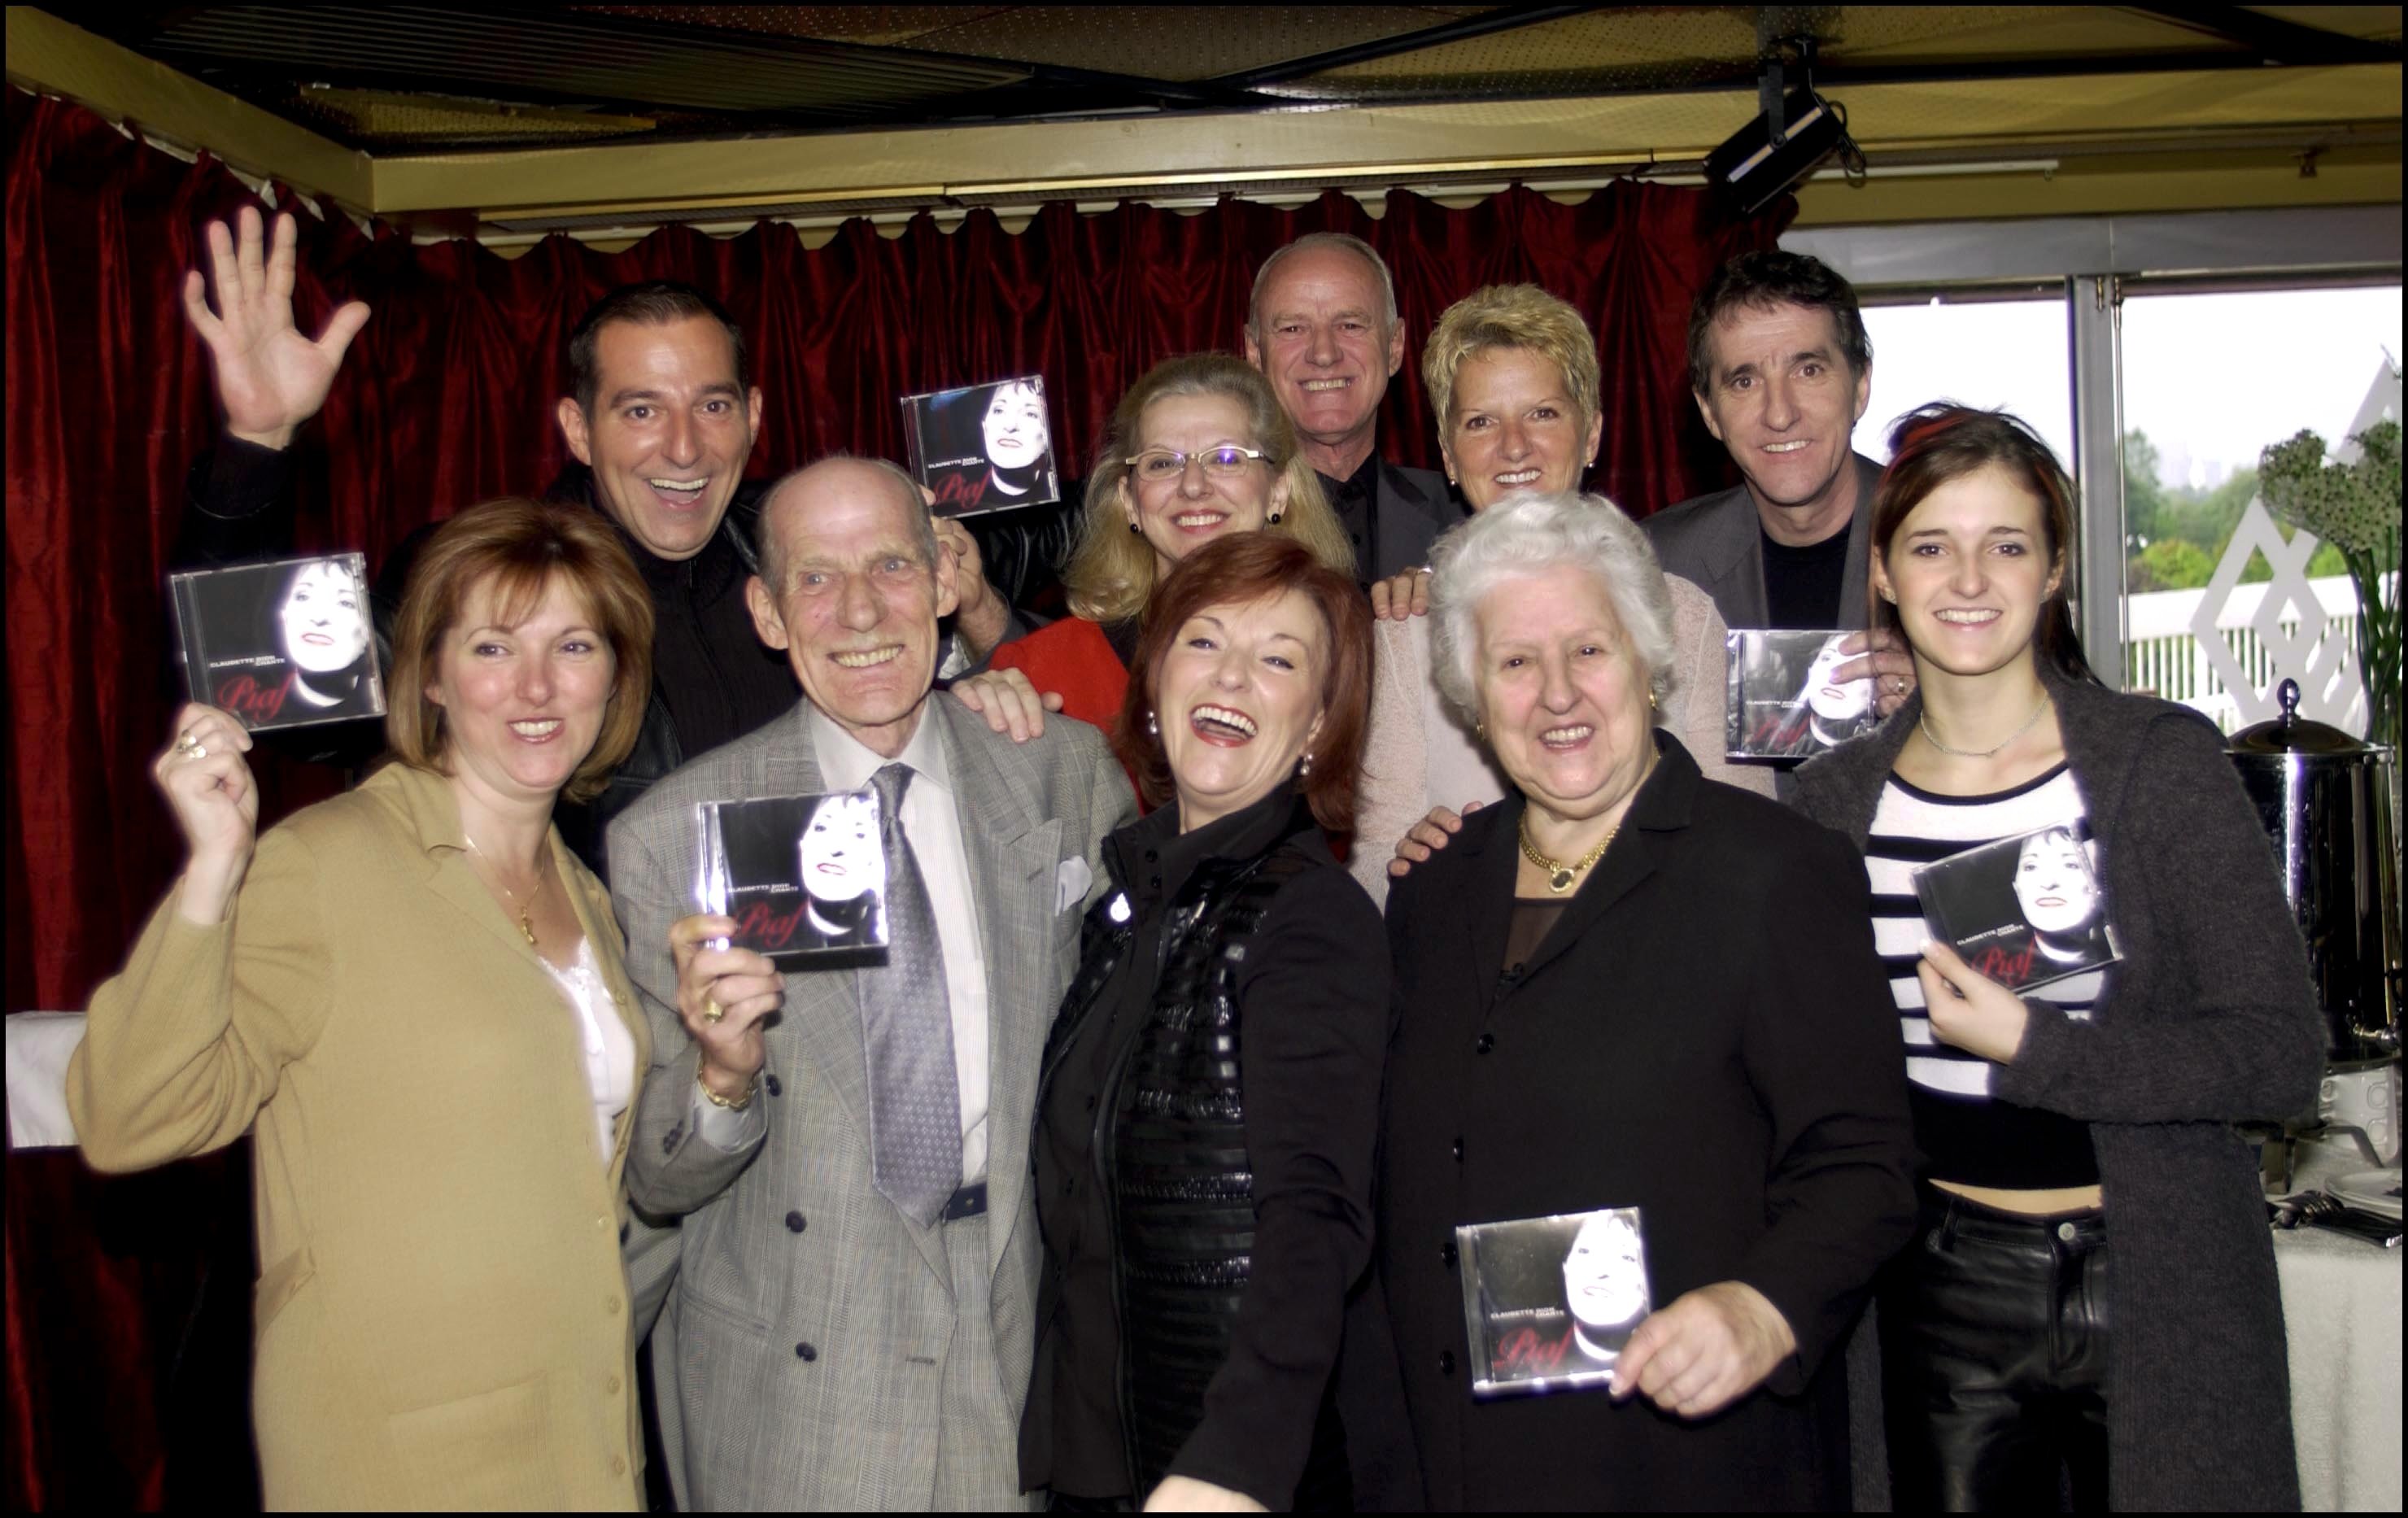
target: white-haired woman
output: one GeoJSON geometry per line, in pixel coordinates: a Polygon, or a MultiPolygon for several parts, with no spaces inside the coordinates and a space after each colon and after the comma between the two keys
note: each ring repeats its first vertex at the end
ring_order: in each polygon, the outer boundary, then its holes
{"type": "Polygon", "coordinates": [[[1518,795],[1467,820],[1452,846],[1394,885],[1387,914],[1398,1009],[1383,1122],[1379,1259],[1393,1380],[1404,1392],[1401,1426],[1362,1428],[1364,1454],[1419,1472],[1419,1493],[1359,1492],[1373,1502],[1417,1497],[1436,1509],[1689,1508],[1742,1510],[1844,1503],[1848,1492],[1840,1342],[1880,1263],[1905,1242],[1914,1216],[1907,1102],[1861,869],[1845,839],[1764,798],[1705,779],[1681,741],[1652,721],[1675,649],[1669,592],[1627,518],[1570,493],[1501,504],[1440,544],[1430,617],[1440,688],[1485,738],[1518,795]],[[1636,1210],[1654,1311],[1621,1350],[1612,1390],[1473,1402],[1456,1225],[1604,1210],[1636,1210]]]}
{"type": "MultiPolygon", "coordinates": [[[[1424,372],[1449,477],[1475,514],[1514,496],[1576,492],[1601,438],[1600,380],[1595,341],[1576,309],[1533,285],[1485,286],[1444,311],[1424,351],[1424,372]]],[[[1392,850],[1412,826],[1438,809],[1429,837],[1440,843],[1457,813],[1501,799],[1507,787],[1497,760],[1447,706],[1431,676],[1430,626],[1422,616],[1396,622],[1385,616],[1377,623],[1377,670],[1356,847],[1350,867],[1377,901],[1386,897],[1392,850]]],[[[1724,763],[1725,624],[1705,592],[1684,580],[1668,577],[1671,644],[1655,721],[1681,737],[1709,778],[1771,795],[1771,770],[1724,763]]],[[[1390,616],[1403,614],[1419,588],[1409,575],[1383,587],[1390,616]]],[[[1656,555],[1640,533],[1618,535],[1652,570],[1656,555]]],[[[1620,515],[1602,496],[1587,499],[1620,515]]]]}

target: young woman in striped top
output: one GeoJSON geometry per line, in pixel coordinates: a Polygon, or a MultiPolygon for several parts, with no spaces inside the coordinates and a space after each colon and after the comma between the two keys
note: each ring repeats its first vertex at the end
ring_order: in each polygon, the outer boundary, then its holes
{"type": "Polygon", "coordinates": [[[2072,486],[2043,442],[2012,416],[1936,405],[1903,421],[1873,506],[1875,624],[1898,628],[1914,652],[1920,690],[1880,731],[1802,769],[1795,804],[1864,847],[1882,951],[1900,1015],[1926,1185],[1918,1240],[1894,1265],[1880,1299],[1883,1379],[1896,1508],[2054,1507],[2063,1480],[2080,1508],[2297,1506],[2279,1297],[2253,1163],[2232,1123],[2286,1116],[2312,1101],[2323,1051],[2302,951],[2259,827],[2213,727],[2182,707],[2107,692],[2084,662],[2068,607],[2072,486]],[[2092,914],[2082,892],[2101,892],[2125,958],[2018,996],[1928,938],[1911,881],[1915,867],[1980,843],[2039,832],[2024,904],[2036,930],[2073,930],[2092,914]]]}

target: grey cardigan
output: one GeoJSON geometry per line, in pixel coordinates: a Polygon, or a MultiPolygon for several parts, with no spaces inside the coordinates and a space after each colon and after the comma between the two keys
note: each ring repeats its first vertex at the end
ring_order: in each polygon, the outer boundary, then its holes
{"type": "MultiPolygon", "coordinates": [[[[2111,968],[2086,1024],[2034,999],[2022,1047],[1995,1081],[2000,1098],[2090,1122],[2110,1228],[2108,1397],[2110,1501],[2114,1509],[2298,1510],[2282,1304],[2256,1167],[2232,1124],[2296,1115],[2314,1101],[2325,1049],[2300,934],[2282,895],[2270,844],[2212,725],[2184,707],[2049,678],[2070,766],[2099,843],[2110,907],[2125,958],[2111,968]]],[[[1864,845],[1885,781],[1921,713],[1918,695],[1875,732],[1801,768],[1793,806],[1864,845]]]]}

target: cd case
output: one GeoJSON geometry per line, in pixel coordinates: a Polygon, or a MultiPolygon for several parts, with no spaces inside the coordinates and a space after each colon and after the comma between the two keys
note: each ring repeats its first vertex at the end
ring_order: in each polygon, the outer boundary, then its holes
{"type": "Polygon", "coordinates": [[[168,578],[180,663],[190,700],[225,709],[253,732],[382,716],[386,709],[363,554],[348,552],[175,573],[168,578]]]}
{"type": "Polygon", "coordinates": [[[901,399],[912,476],[932,493],[939,516],[963,517],[1057,502],[1060,496],[1050,415],[1042,376],[1025,376],[972,386],[906,396],[901,399]]]}
{"type": "Polygon", "coordinates": [[[1913,877],[1927,925],[1981,974],[2018,993],[2103,967],[2122,957],[2109,916],[2094,843],[2084,824],[2048,826],[1966,850],[1920,867],[1913,877]]]}
{"type": "Polygon", "coordinates": [[[1513,1221],[1461,1225],[1455,1230],[1474,1396],[1487,1397],[1607,1385],[1629,1336],[1652,1310],[1641,1209],[1616,1208],[1513,1221]]]}
{"type": "Polygon", "coordinates": [[[886,876],[877,794],[865,791],[703,803],[696,807],[701,854],[695,895],[701,910],[737,920],[729,944],[765,953],[785,971],[840,956],[875,959],[887,944],[886,876]]]}
{"type": "Polygon", "coordinates": [[[1859,655],[1842,651],[1849,633],[1834,630],[1733,630],[1727,635],[1726,756],[1732,759],[1802,761],[1872,730],[1879,723],[1872,680],[1832,681],[1831,671],[1859,655]]]}

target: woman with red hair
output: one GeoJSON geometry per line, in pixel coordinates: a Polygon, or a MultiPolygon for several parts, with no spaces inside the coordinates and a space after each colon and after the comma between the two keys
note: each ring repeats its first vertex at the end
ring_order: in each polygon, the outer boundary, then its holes
{"type": "Polygon", "coordinates": [[[1348,1504],[1346,1456],[1328,1396],[1345,1296],[1371,1253],[1370,1178],[1388,1016],[1389,964],[1378,909],[1335,859],[1332,843],[1351,831],[1369,703],[1371,645],[1369,608],[1351,578],[1287,537],[1242,532],[1193,550],[1154,594],[1114,738],[1154,810],[1104,844],[1111,883],[1087,919],[1085,954],[1045,1050],[1038,1105],[1037,1191],[1046,1249],[1033,1383],[1022,1429],[1023,1482],[1068,1507],[1341,1508],[1348,1504]]]}

